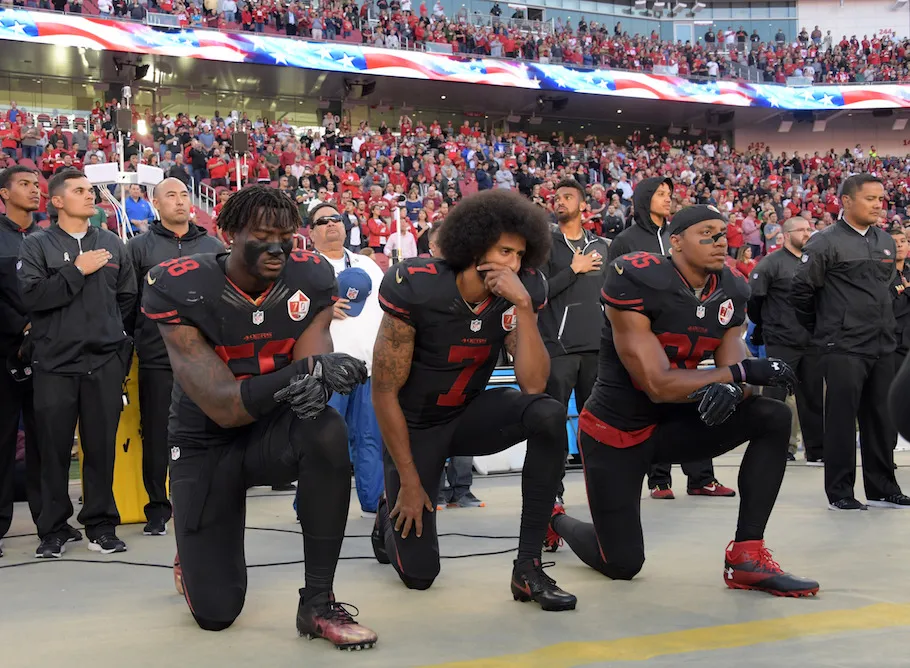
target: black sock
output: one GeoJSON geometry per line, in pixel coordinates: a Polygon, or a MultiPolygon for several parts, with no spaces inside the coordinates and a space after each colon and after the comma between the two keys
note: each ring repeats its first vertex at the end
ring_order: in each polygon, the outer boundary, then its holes
{"type": "Polygon", "coordinates": [[[565,409],[555,400],[548,398],[535,401],[525,410],[522,421],[528,430],[527,452],[522,474],[522,508],[517,563],[541,559],[542,548],[561,475],[563,470],[564,444],[566,439],[565,422],[565,409]]]}
{"type": "Polygon", "coordinates": [[[581,521],[563,514],[553,518],[552,523],[554,529],[572,550],[585,564],[600,570],[604,565],[593,524],[581,521]]]}
{"type": "Polygon", "coordinates": [[[735,541],[761,540],[766,526],[780,489],[786,468],[786,459],[790,430],[790,412],[783,403],[759,398],[749,405],[749,442],[740,467],[738,482],[741,499],[735,541]]]}

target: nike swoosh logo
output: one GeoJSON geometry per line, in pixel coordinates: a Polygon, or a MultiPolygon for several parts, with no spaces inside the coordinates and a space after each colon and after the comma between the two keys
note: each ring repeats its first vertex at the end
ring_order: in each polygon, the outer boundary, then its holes
{"type": "Polygon", "coordinates": [[[616,269],[617,274],[622,275],[624,271],[624,268],[618,265],[614,265],[615,271],[616,269]]]}
{"type": "Polygon", "coordinates": [[[150,273],[148,274],[147,275],[147,281],[148,285],[153,285],[157,282],[158,278],[153,279],[150,273]]]}
{"type": "Polygon", "coordinates": [[[396,269],[396,275],[395,275],[397,284],[402,282],[402,279],[398,271],[396,269]]]}
{"type": "Polygon", "coordinates": [[[716,490],[716,485],[712,484],[713,485],[708,485],[704,486],[704,489],[710,492],[712,492],[716,490]]]}

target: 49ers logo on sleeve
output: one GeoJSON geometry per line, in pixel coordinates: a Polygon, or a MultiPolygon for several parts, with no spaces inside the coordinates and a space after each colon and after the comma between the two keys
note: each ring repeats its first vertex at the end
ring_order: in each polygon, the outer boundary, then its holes
{"type": "Polygon", "coordinates": [[[513,331],[517,326],[517,321],[516,308],[513,304],[510,308],[503,312],[501,321],[503,329],[508,332],[513,331]]]}
{"type": "Polygon", "coordinates": [[[721,325],[726,326],[732,319],[735,308],[732,299],[728,299],[720,305],[718,312],[718,320],[721,325]]]}
{"type": "Polygon", "coordinates": [[[298,322],[304,320],[308,313],[310,306],[310,298],[300,290],[297,290],[287,301],[288,314],[291,319],[298,322]]]}

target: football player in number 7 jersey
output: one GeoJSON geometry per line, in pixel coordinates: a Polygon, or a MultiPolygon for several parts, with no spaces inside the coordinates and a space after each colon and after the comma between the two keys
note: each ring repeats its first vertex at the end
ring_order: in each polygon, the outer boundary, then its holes
{"type": "Polygon", "coordinates": [[[380,305],[385,311],[373,352],[373,401],[386,448],[384,454],[386,493],[380,502],[372,538],[374,552],[379,563],[392,563],[407,588],[428,589],[441,569],[434,511],[442,469],[448,457],[492,454],[527,439],[527,454],[522,473],[523,500],[518,554],[512,571],[511,590],[515,600],[538,602],[544,610],[573,610],[577,601],[543,572],[540,557],[553,500],[561,475],[566,437],[566,408],[544,393],[549,371],[549,357],[537,327],[537,312],[546,304],[546,279],[533,268],[545,262],[552,238],[544,211],[516,193],[492,189],[464,199],[448,216],[436,240],[443,259],[410,259],[389,269],[380,287],[380,305]],[[521,390],[502,388],[484,390],[504,347],[515,357],[515,377],[521,390]]]}
{"type": "Polygon", "coordinates": [[[763,534],[785,473],[791,416],[785,403],[763,396],[748,396],[751,385],[792,388],[796,376],[784,362],[774,359],[748,359],[741,334],[749,286],[723,265],[726,252],[726,220],[713,206],[693,206],[676,213],[668,232],[672,253],[669,257],[643,252],[620,256],[608,269],[602,296],[606,314],[596,384],[579,418],[581,448],[593,525],[562,514],[554,515],[550,526],[586,564],[613,579],[631,580],[644,564],[644,547],[639,507],[643,479],[653,461],[680,463],[720,455],[748,441],[739,474],[741,500],[735,537],[727,547],[723,580],[729,588],[761,590],[779,596],[800,597],[816,594],[819,583],[784,572],[764,546],[763,534]],[[714,369],[697,369],[700,362],[713,355],[714,369]]]}
{"type": "Polygon", "coordinates": [[[345,528],[350,498],[350,464],[344,420],[326,404],[331,391],[347,394],[366,379],[366,364],[349,356],[333,352],[329,329],[336,286],[333,270],[321,256],[292,250],[292,238],[301,223],[297,206],[278,189],[254,185],[231,196],[218,219],[232,246],[232,253],[194,255],[166,261],[148,272],[143,300],[144,315],[159,325],[175,376],[168,441],[171,446],[170,480],[178,554],[174,579],[201,629],[219,631],[230,626],[243,608],[247,584],[244,544],[246,490],[253,485],[285,484],[299,479],[298,517],[302,527],[305,558],[305,586],[301,589],[296,623],[300,635],[323,637],[340,648],[368,648],[376,642],[376,633],[355,623],[345,605],[334,599],[333,582],[345,528]]]}

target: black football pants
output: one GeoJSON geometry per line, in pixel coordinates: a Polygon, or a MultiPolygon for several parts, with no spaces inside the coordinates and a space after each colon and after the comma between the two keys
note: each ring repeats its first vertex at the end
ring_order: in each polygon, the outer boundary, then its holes
{"type": "MultiPolygon", "coordinates": [[[[783,360],[794,370],[799,381],[795,389],[796,406],[807,459],[816,460],[823,458],[823,441],[824,431],[823,376],[820,366],[820,359],[818,354],[805,349],[774,345],[766,345],[767,356],[783,360]]],[[[785,401],[787,396],[785,388],[764,387],[761,395],[785,401]]]]}
{"type": "Polygon", "coordinates": [[[740,507],[735,541],[761,539],[779,491],[785,471],[792,412],[786,404],[766,397],[753,397],[744,401],[727,421],[716,427],[707,427],[693,410],[691,415],[660,424],[645,442],[628,448],[617,448],[602,444],[583,432],[581,438],[584,472],[593,524],[564,515],[554,518],[554,528],[582,561],[610,578],[628,580],[640,571],[645,558],[640,509],[643,479],[654,459],[676,463],[715,457],[749,440],[739,473],[740,507]]]}
{"type": "Polygon", "coordinates": [[[301,421],[288,409],[279,409],[260,421],[239,430],[236,440],[227,446],[187,447],[171,442],[170,467],[175,532],[186,600],[198,625],[205,630],[220,631],[230,626],[243,609],[247,585],[247,574],[244,548],[246,493],[251,486],[287,484],[298,480],[297,514],[302,527],[307,595],[331,591],[345,529],[350,499],[350,461],[346,426],[342,417],[332,408],[328,408],[317,419],[301,421]]]}
{"type": "MultiPolygon", "coordinates": [[[[409,429],[411,452],[424,490],[434,504],[438,497],[441,475],[446,459],[453,456],[479,456],[499,452],[527,439],[527,451],[522,473],[522,508],[518,560],[539,558],[564,460],[566,433],[566,410],[561,404],[545,394],[528,395],[511,388],[497,388],[482,392],[457,418],[448,423],[423,429],[409,429]]],[[[418,538],[413,529],[407,538],[401,538],[389,518],[389,510],[395,506],[400,487],[399,474],[388,452],[384,449],[386,502],[381,500],[377,519],[390,560],[406,586],[413,589],[429,589],[441,569],[435,512],[423,511],[423,534],[418,538]]]]}
{"type": "MultiPolygon", "coordinates": [[[[551,368],[545,392],[568,408],[569,401],[573,390],[575,391],[576,414],[580,414],[591,392],[597,377],[598,365],[598,352],[593,352],[562,355],[550,359],[551,368]]],[[[565,474],[565,461],[568,456],[568,441],[563,461],[562,473],[557,492],[558,496],[562,497],[564,493],[563,479],[565,474]]]]}
{"type": "Polygon", "coordinates": [[[15,489],[15,473],[18,430],[21,416],[24,427],[26,442],[26,494],[33,521],[37,524],[41,507],[40,456],[37,450],[35,417],[33,403],[33,383],[31,379],[20,382],[16,382],[4,367],[0,367],[0,539],[8,532],[12,521],[15,489]]]}
{"type": "Polygon", "coordinates": [[[853,497],[856,474],[856,421],[859,425],[864,487],[867,499],[877,499],[901,492],[893,471],[893,446],[897,436],[888,409],[888,392],[895,373],[893,355],[889,354],[879,358],[863,357],[855,355],[830,353],[822,356],[825,389],[824,402],[824,438],[825,488],[829,502],[853,497]]]}
{"type": "Polygon", "coordinates": [[[144,484],[149,500],[144,509],[147,520],[160,519],[166,522],[171,518],[171,505],[167,497],[166,484],[169,457],[168,436],[168,423],[173,379],[171,369],[145,369],[140,363],[138,380],[141,422],[142,446],[142,471],[144,484]]]}
{"type": "Polygon", "coordinates": [[[65,375],[36,371],[33,376],[38,445],[41,459],[41,510],[37,525],[39,537],[61,534],[74,511],[69,492],[69,475],[74,434],[78,423],[83,459],[83,507],[77,518],[85,527],[89,540],[113,532],[120,521],[113,494],[113,477],[117,430],[122,406],[123,362],[114,354],[109,360],[90,374],[65,375]]]}

